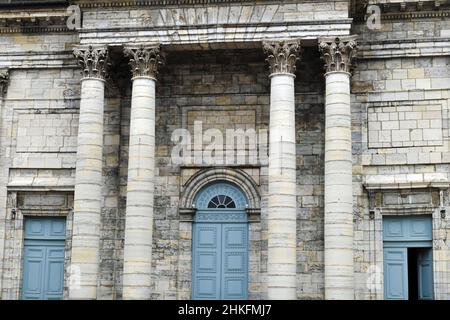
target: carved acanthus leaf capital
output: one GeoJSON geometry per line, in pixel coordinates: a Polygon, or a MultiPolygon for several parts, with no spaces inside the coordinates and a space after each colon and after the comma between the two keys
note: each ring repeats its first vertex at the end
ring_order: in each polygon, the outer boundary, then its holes
{"type": "Polygon", "coordinates": [[[301,44],[300,40],[296,40],[282,41],[263,41],[263,47],[264,51],[267,56],[266,60],[269,64],[271,74],[284,73],[291,74],[295,74],[297,62],[301,59],[301,55],[302,51],[301,44]]]}
{"type": "Polygon", "coordinates": [[[108,66],[109,66],[109,58],[108,49],[105,47],[97,47],[89,46],[87,47],[78,47],[74,49],[73,54],[77,59],[79,64],[82,68],[83,77],[88,78],[92,78],[105,79],[108,66]]]}
{"type": "Polygon", "coordinates": [[[131,46],[125,47],[124,52],[125,56],[130,57],[130,62],[129,62],[133,76],[134,77],[151,77],[156,79],[158,74],[159,68],[164,65],[165,61],[165,57],[161,50],[160,45],[154,45],[150,46],[142,45],[137,46],[131,46]]]}
{"type": "Polygon", "coordinates": [[[335,72],[339,71],[351,73],[353,67],[354,57],[356,57],[357,51],[357,45],[356,36],[346,36],[348,37],[325,38],[319,39],[319,49],[322,55],[321,57],[323,61],[324,59],[326,72],[335,72]]]}
{"type": "Polygon", "coordinates": [[[9,71],[6,69],[2,69],[4,70],[0,70],[0,98],[6,96],[9,80],[9,71]]]}

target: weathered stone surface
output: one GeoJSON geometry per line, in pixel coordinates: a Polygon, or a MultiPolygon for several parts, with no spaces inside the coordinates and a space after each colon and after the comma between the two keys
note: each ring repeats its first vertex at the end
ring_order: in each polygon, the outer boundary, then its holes
{"type": "MultiPolygon", "coordinates": [[[[133,271],[142,297],[154,299],[190,299],[192,283],[192,208],[180,209],[181,198],[190,178],[204,169],[204,165],[178,166],[171,162],[172,131],[179,128],[192,129],[195,120],[203,121],[203,129],[241,129],[268,130],[271,122],[295,128],[295,140],[289,142],[292,150],[283,165],[294,183],[269,189],[269,166],[265,165],[242,165],[241,161],[226,172],[241,170],[251,177],[260,196],[261,211],[249,225],[249,299],[266,299],[272,296],[269,275],[274,273],[272,264],[290,260],[277,270],[283,290],[279,295],[303,299],[324,299],[326,290],[325,251],[331,241],[336,254],[327,256],[340,262],[334,269],[349,279],[353,268],[353,297],[357,299],[383,299],[382,261],[383,253],[382,217],[387,212],[433,215],[434,294],[436,299],[449,299],[450,271],[448,267],[450,226],[439,210],[449,209],[448,190],[450,166],[449,133],[450,59],[448,4],[437,1],[371,1],[370,4],[384,4],[381,30],[371,30],[360,17],[366,13],[346,0],[277,2],[177,1],[176,5],[97,6],[100,2],[82,1],[82,32],[67,29],[64,22],[65,10],[1,8],[0,69],[9,73],[0,72],[0,273],[0,294],[2,299],[19,299],[21,284],[24,215],[67,215],[67,233],[65,267],[65,298],[70,298],[70,267],[81,262],[89,266],[81,274],[90,286],[82,292],[83,298],[120,299],[131,297],[124,288],[124,263],[139,260],[133,271]],[[129,134],[144,134],[131,128],[132,75],[122,47],[134,47],[133,56],[144,63],[135,63],[135,76],[154,77],[157,55],[151,50],[137,50],[142,45],[153,47],[158,43],[169,53],[165,68],[159,68],[158,83],[154,97],[154,185],[145,183],[145,196],[127,197],[130,175],[128,164],[153,151],[148,139],[139,153],[129,134]],[[295,71],[286,56],[273,56],[274,71],[285,62],[283,71],[296,75],[294,86],[280,92],[279,99],[296,94],[289,102],[291,117],[287,119],[270,117],[271,89],[268,71],[261,45],[263,41],[292,41],[301,38],[304,56],[295,71]],[[348,47],[342,39],[351,33],[358,34],[358,64],[353,70],[349,94],[326,94],[321,61],[316,39],[327,38],[323,51],[330,53],[330,71],[349,71],[348,47]],[[84,177],[86,182],[96,179],[96,188],[83,188],[87,200],[80,205],[95,207],[95,214],[78,221],[73,201],[76,171],[87,167],[98,168],[84,177]],[[98,120],[84,133],[79,100],[86,97],[81,84],[81,77],[105,83],[106,96],[96,89],[89,94],[89,110],[98,120]],[[290,191],[288,214],[281,212],[280,217],[295,220],[287,234],[273,235],[279,230],[287,230],[283,223],[273,223],[271,205],[283,206],[279,199],[269,205],[269,190],[278,193],[290,191]],[[327,214],[334,220],[347,221],[324,235],[329,198],[324,193],[346,200],[345,215],[327,214]],[[152,193],[153,226],[139,214],[128,220],[138,231],[126,227],[126,206],[147,201],[152,193]],[[327,166],[345,159],[347,175],[336,174],[343,165],[327,166]],[[109,52],[111,72],[105,78],[106,46],[109,52]],[[81,70],[71,52],[80,45],[81,70]],[[330,192],[326,185],[337,185],[346,180],[346,187],[330,192]],[[270,258],[275,243],[288,245],[270,258]],[[330,149],[326,133],[335,139],[335,149],[330,149]],[[77,161],[76,151],[82,145],[87,146],[77,161]],[[137,244],[124,254],[125,242],[137,244]],[[103,112],[96,102],[104,96],[103,112]],[[325,177],[325,166],[336,173],[325,177]],[[12,219],[12,208],[18,209],[16,219],[12,219]],[[338,36],[343,46],[333,46],[338,36]],[[325,118],[329,110],[336,116],[325,118]]],[[[347,83],[329,86],[342,91],[347,83]]],[[[235,146],[238,151],[257,151],[241,146],[235,146]]]]}

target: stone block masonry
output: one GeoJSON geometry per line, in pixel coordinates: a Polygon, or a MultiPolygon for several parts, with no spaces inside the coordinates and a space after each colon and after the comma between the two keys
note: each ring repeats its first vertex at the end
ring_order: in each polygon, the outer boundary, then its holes
{"type": "Polygon", "coordinates": [[[20,299],[22,284],[23,221],[28,216],[55,216],[68,218],[65,257],[64,299],[191,299],[194,207],[187,196],[194,181],[199,185],[226,180],[239,181],[249,193],[255,208],[247,208],[249,220],[248,265],[248,299],[384,299],[382,220],[387,215],[426,215],[432,217],[434,299],[450,299],[449,236],[450,133],[449,129],[450,85],[449,5],[444,1],[369,1],[383,7],[382,30],[370,30],[360,17],[366,14],[359,1],[212,1],[167,0],[165,6],[149,3],[81,2],[82,22],[81,30],[67,30],[58,11],[48,8],[30,8],[24,16],[22,7],[0,7],[0,123],[0,299],[20,299]],[[207,164],[176,165],[171,160],[173,130],[181,128],[192,130],[195,121],[203,121],[203,130],[251,129],[269,131],[271,163],[220,166],[207,164]],[[73,287],[72,267],[80,266],[81,287],[73,287]],[[157,43],[167,56],[164,67],[153,53],[157,43]],[[264,53],[262,41],[274,44],[276,55],[264,53]],[[357,39],[358,65],[351,64],[357,39]],[[299,39],[303,53],[292,50],[299,39]],[[138,50],[126,56],[124,48],[138,50]],[[358,39],[347,37],[358,33],[358,39]]]}

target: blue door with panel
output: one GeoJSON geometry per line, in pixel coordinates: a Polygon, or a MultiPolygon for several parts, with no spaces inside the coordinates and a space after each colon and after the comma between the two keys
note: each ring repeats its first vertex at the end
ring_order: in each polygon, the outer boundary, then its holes
{"type": "Polygon", "coordinates": [[[66,220],[63,218],[33,218],[25,218],[24,241],[23,264],[22,299],[29,300],[57,300],[63,298],[64,288],[64,262],[65,250],[66,228],[66,220]]]}
{"type": "Polygon", "coordinates": [[[419,278],[418,284],[419,288],[419,299],[424,300],[432,300],[434,295],[433,294],[433,280],[432,263],[433,265],[432,256],[432,249],[421,249],[418,254],[417,265],[418,274],[419,278]]]}
{"type": "Polygon", "coordinates": [[[384,263],[385,299],[392,300],[408,300],[408,283],[407,248],[384,248],[384,263]]]}
{"type": "Polygon", "coordinates": [[[431,216],[388,216],[383,218],[384,282],[384,293],[385,299],[392,300],[406,300],[410,298],[410,286],[409,281],[414,281],[413,288],[417,287],[417,298],[421,300],[428,300],[433,299],[433,279],[432,256],[432,223],[431,216]],[[409,270],[413,271],[410,277],[409,270]],[[413,258],[409,257],[411,254],[413,258]]]}
{"type": "Polygon", "coordinates": [[[245,210],[247,201],[242,192],[235,186],[225,183],[218,183],[205,188],[196,198],[197,211],[193,228],[193,276],[192,299],[210,300],[225,299],[229,300],[238,299],[247,299],[248,293],[248,226],[247,215],[245,210]]]}

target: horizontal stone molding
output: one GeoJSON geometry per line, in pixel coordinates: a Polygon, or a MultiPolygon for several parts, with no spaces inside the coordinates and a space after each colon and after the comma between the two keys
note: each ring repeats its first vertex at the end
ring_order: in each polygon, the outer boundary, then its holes
{"type": "Polygon", "coordinates": [[[13,192],[65,192],[73,192],[74,190],[74,186],[39,186],[31,187],[23,186],[19,186],[9,185],[11,186],[7,186],[7,190],[13,192]]]}
{"type": "Polygon", "coordinates": [[[0,53],[0,68],[28,69],[31,68],[79,68],[73,56],[72,51],[31,51],[25,52],[16,52],[0,53]]]}
{"type": "Polygon", "coordinates": [[[386,183],[381,182],[377,182],[376,180],[366,176],[366,182],[363,184],[365,189],[370,190],[380,190],[403,189],[415,189],[432,188],[445,189],[450,187],[450,182],[446,181],[438,181],[434,182],[430,181],[406,182],[392,183],[384,182],[386,183]]]}
{"type": "Polygon", "coordinates": [[[417,39],[413,40],[409,39],[405,40],[395,40],[373,41],[360,43],[358,59],[373,59],[407,57],[445,56],[450,55],[450,38],[434,38],[430,39],[417,39]]]}
{"type": "Polygon", "coordinates": [[[74,169],[38,169],[16,168],[11,168],[10,171],[9,180],[7,186],[8,190],[30,190],[34,191],[39,190],[43,191],[58,190],[70,191],[74,189],[75,182],[74,169]],[[51,175],[47,174],[51,171],[51,175]]]}
{"type": "MultiPolygon", "coordinates": [[[[243,3],[254,3],[254,0],[146,0],[128,1],[124,0],[114,1],[89,1],[85,0],[78,3],[81,8],[87,8],[110,7],[125,7],[129,6],[138,7],[142,6],[161,7],[171,6],[190,5],[220,4],[243,3]]],[[[278,3],[274,0],[259,0],[259,2],[264,3],[278,3]]]]}
{"type": "Polygon", "coordinates": [[[0,34],[13,33],[36,33],[59,32],[75,32],[69,30],[66,24],[66,22],[70,15],[66,10],[66,5],[62,4],[58,4],[61,8],[50,8],[42,10],[42,8],[27,8],[25,11],[22,6],[20,10],[16,10],[12,7],[7,10],[1,10],[0,15],[0,34]]]}
{"type": "Polygon", "coordinates": [[[129,43],[159,43],[162,45],[198,45],[199,49],[204,48],[209,49],[208,44],[227,43],[259,43],[264,40],[268,41],[273,40],[301,38],[304,40],[315,40],[319,37],[332,36],[346,36],[350,34],[351,24],[351,20],[346,19],[332,21],[332,20],[321,21],[282,23],[281,24],[271,23],[238,24],[234,25],[215,25],[187,26],[140,28],[133,27],[129,28],[95,29],[84,29],[80,31],[80,43],[87,45],[121,45],[129,43]]]}
{"type": "MultiPolygon", "coordinates": [[[[194,208],[179,208],[180,222],[194,222],[194,218],[197,210],[194,208]]],[[[248,208],[247,207],[246,212],[248,216],[248,222],[252,223],[257,222],[261,222],[261,209],[259,208],[248,208]]]]}
{"type": "Polygon", "coordinates": [[[426,206],[421,207],[420,205],[419,207],[413,206],[403,206],[401,207],[391,208],[387,208],[385,207],[379,208],[381,214],[388,215],[426,215],[430,214],[431,215],[436,209],[436,207],[426,206]]]}

